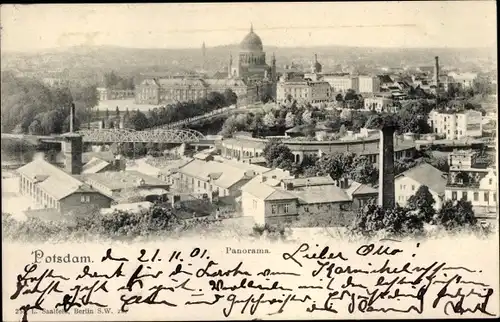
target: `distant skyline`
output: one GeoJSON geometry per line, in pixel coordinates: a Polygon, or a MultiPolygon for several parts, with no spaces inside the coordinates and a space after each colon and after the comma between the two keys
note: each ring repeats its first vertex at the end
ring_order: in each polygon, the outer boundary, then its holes
{"type": "Polygon", "coordinates": [[[477,47],[496,47],[496,3],[492,1],[444,1],[432,2],[411,1],[407,2],[299,3],[221,3],[205,4],[201,3],[185,4],[74,4],[1,5],[1,51],[30,51],[82,45],[104,45],[139,48],[200,48],[203,42],[209,47],[219,46],[239,43],[248,32],[251,22],[265,46],[290,47],[307,47],[332,45],[366,47],[456,48],[477,47]]]}

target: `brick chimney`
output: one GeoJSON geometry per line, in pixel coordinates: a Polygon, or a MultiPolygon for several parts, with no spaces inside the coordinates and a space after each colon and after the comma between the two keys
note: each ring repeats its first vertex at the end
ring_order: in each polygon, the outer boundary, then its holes
{"type": "Polygon", "coordinates": [[[395,208],[394,161],[394,137],[395,127],[385,127],[380,130],[380,144],[379,167],[379,206],[385,209],[395,208]]]}
{"type": "Polygon", "coordinates": [[[437,56],[435,56],[434,77],[434,82],[437,88],[439,88],[439,57],[437,56]]]}
{"type": "Polygon", "coordinates": [[[82,161],[83,145],[83,139],[81,135],[74,132],[74,126],[75,106],[73,103],[70,108],[70,132],[65,134],[62,136],[63,140],[63,151],[65,159],[65,170],[70,174],[77,175],[81,174],[83,165],[82,161]]]}

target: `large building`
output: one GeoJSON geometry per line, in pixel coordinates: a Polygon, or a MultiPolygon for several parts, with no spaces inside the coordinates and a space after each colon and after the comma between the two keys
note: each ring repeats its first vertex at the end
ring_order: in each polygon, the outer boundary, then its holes
{"type": "Polygon", "coordinates": [[[449,161],[450,169],[445,190],[445,200],[454,200],[462,199],[470,201],[476,213],[476,216],[497,211],[497,171],[493,168],[486,168],[477,162],[477,153],[470,151],[455,151],[449,155],[449,161]]]}
{"type": "Polygon", "coordinates": [[[348,74],[330,74],[324,73],[320,75],[322,80],[329,83],[331,87],[332,92],[340,92],[344,93],[351,89],[356,91],[359,87],[359,79],[348,74]]]}
{"type": "Polygon", "coordinates": [[[295,101],[314,104],[319,103],[328,102],[332,100],[331,95],[331,88],[329,82],[319,81],[311,81],[303,79],[294,79],[288,80],[283,78],[277,83],[276,96],[276,102],[285,102],[289,96],[295,101]]]}
{"type": "Polygon", "coordinates": [[[366,110],[380,112],[396,112],[395,108],[394,101],[392,98],[386,97],[366,97],[364,100],[364,109],[366,110]]]}
{"type": "MultiPolygon", "coordinates": [[[[226,79],[189,76],[181,78],[175,77],[147,77],[136,87],[135,100],[137,104],[150,104],[154,105],[188,101],[206,97],[209,92],[223,92],[227,89],[233,90],[237,95],[240,102],[247,103],[256,101],[263,95],[267,94],[274,97],[276,77],[276,60],[273,54],[270,66],[266,61],[266,54],[263,49],[262,41],[251,26],[249,33],[245,36],[240,45],[240,51],[235,62],[230,54],[227,70],[228,70],[226,79]]],[[[207,51],[204,46],[203,52],[207,51]]]]}
{"type": "Polygon", "coordinates": [[[441,208],[445,193],[445,188],[447,180],[447,174],[442,172],[436,168],[426,163],[422,163],[402,173],[395,177],[395,198],[397,203],[401,206],[407,206],[408,199],[416,193],[421,186],[427,186],[435,202],[434,206],[437,211],[441,208]]]}
{"type": "Polygon", "coordinates": [[[477,80],[478,76],[476,73],[460,73],[452,72],[447,75],[453,78],[456,84],[460,85],[463,89],[472,88],[477,80]]]}
{"type": "Polygon", "coordinates": [[[373,76],[367,76],[361,75],[357,77],[358,79],[357,84],[358,82],[358,88],[354,88],[355,91],[361,93],[361,94],[372,93],[376,93],[380,92],[380,81],[379,77],[373,76]]]}
{"type": "Polygon", "coordinates": [[[243,215],[253,217],[258,225],[281,223],[291,223],[302,217],[312,217],[327,213],[332,215],[361,207],[376,200],[378,194],[377,190],[369,186],[347,180],[336,182],[329,176],[322,176],[303,178],[294,178],[282,173],[277,173],[277,170],[272,170],[252,179],[241,188],[242,194],[241,203],[243,215]]]}
{"type": "Polygon", "coordinates": [[[482,113],[474,110],[466,110],[458,112],[447,112],[449,111],[440,112],[435,110],[430,112],[428,121],[434,133],[440,134],[450,140],[453,140],[471,137],[482,137],[482,113]]]}

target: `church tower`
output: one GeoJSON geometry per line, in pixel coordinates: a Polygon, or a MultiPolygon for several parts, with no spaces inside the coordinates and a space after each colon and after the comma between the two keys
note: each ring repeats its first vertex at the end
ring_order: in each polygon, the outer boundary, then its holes
{"type": "Polygon", "coordinates": [[[203,71],[206,71],[206,49],[205,42],[203,42],[202,47],[202,67],[203,71]]]}
{"type": "Polygon", "coordinates": [[[228,77],[229,79],[233,78],[232,64],[233,62],[232,54],[230,54],[228,68],[228,77]]]}
{"type": "Polygon", "coordinates": [[[277,81],[276,66],[276,60],[275,53],[273,53],[272,57],[271,74],[271,79],[274,83],[275,82],[277,81]]]}

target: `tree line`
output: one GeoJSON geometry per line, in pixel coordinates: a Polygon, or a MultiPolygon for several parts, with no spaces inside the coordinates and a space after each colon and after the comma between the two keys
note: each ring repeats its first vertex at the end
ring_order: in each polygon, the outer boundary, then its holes
{"type": "Polygon", "coordinates": [[[146,112],[136,110],[131,112],[127,109],[121,112],[117,106],[112,116],[110,111],[106,110],[102,120],[105,122],[105,128],[110,128],[117,127],[121,120],[125,127],[137,130],[142,130],[153,127],[171,123],[198,116],[211,112],[215,110],[235,104],[237,101],[237,96],[231,89],[227,89],[224,93],[212,92],[208,93],[206,98],[200,98],[195,101],[179,102],[152,109],[146,112]]]}
{"type": "Polygon", "coordinates": [[[74,102],[76,111],[75,120],[75,126],[77,130],[80,123],[88,119],[90,109],[94,108],[98,102],[98,95],[95,85],[76,85],[69,87],[56,88],[46,86],[42,82],[35,79],[21,78],[6,75],[8,77],[2,77],[1,114],[2,112],[1,122],[2,132],[11,132],[20,134],[24,133],[28,133],[40,135],[46,135],[54,133],[63,133],[69,131],[69,121],[70,107],[74,102]]]}

